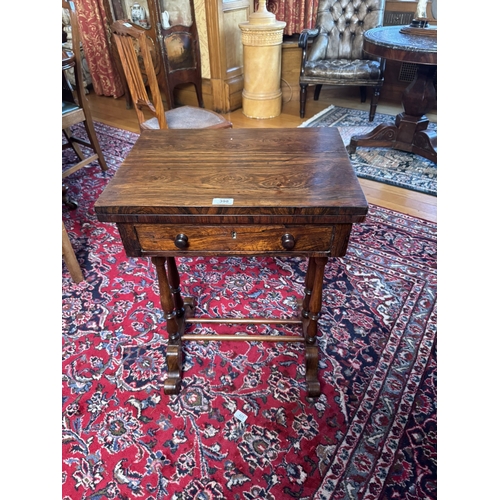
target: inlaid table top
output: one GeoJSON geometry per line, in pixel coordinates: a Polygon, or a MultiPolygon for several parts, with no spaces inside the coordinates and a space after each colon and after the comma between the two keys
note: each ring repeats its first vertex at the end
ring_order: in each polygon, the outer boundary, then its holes
{"type": "Polygon", "coordinates": [[[151,223],[178,222],[180,217],[185,223],[284,223],[345,223],[362,222],[368,210],[367,202],[353,169],[338,131],[333,128],[299,128],[295,129],[157,130],[144,131],[95,204],[98,220],[110,222],[147,222],[151,223]]]}
{"type": "Polygon", "coordinates": [[[405,33],[400,31],[406,26],[383,26],[367,30],[364,34],[364,44],[363,49],[370,54],[392,60],[428,65],[437,65],[437,38],[419,35],[405,33]]]}

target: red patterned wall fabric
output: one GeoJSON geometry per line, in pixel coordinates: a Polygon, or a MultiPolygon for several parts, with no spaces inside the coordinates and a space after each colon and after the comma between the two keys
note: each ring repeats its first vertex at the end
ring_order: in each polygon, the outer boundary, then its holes
{"type": "Polygon", "coordinates": [[[98,95],[112,96],[116,98],[122,96],[125,92],[124,87],[117,70],[113,62],[110,51],[106,27],[106,14],[102,4],[102,0],[74,0],[77,10],[83,46],[92,79],[94,92],[98,95]]]}
{"type": "MultiPolygon", "coordinates": [[[[267,10],[275,15],[277,20],[286,22],[287,24],[284,30],[284,35],[300,34],[303,29],[310,28],[314,28],[319,0],[267,0],[267,10]]],[[[257,9],[259,1],[255,0],[255,9],[257,9]]]]}

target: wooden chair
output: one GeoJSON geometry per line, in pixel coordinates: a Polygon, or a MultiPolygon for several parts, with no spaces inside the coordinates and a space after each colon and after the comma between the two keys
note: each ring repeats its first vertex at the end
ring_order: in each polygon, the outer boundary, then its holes
{"type": "Polygon", "coordinates": [[[318,100],[322,85],[345,86],[360,86],[361,102],[366,102],[366,89],[369,85],[373,90],[368,121],[373,121],[381,89],[384,79],[385,60],[379,60],[363,54],[363,35],[366,30],[382,25],[386,0],[368,0],[361,2],[354,0],[319,0],[316,28],[303,30],[299,39],[299,45],[302,49],[302,59],[299,79],[300,89],[300,117],[304,118],[308,84],[315,85],[314,100],[318,100]]]}
{"type": "Polygon", "coordinates": [[[78,163],[66,169],[62,175],[63,179],[76,171],[97,160],[102,170],[106,171],[108,167],[104,158],[94,127],[88,101],[85,94],[80,47],[80,35],[76,11],[73,1],[62,0],[62,8],[68,10],[71,25],[73,52],[63,50],[62,55],[62,129],[67,141],[62,147],[63,149],[72,148],[75,152],[79,159],[78,163]],[[70,127],[83,122],[88,138],[74,136],[70,127]],[[71,85],[65,74],[65,69],[74,68],[75,86],[71,85]],[[90,148],[94,153],[87,155],[81,150],[80,145],[90,148]]]}
{"type": "Polygon", "coordinates": [[[138,118],[141,130],[150,129],[168,129],[232,128],[232,123],[216,112],[202,108],[187,106],[182,106],[165,111],[151,56],[145,31],[124,20],[119,20],[113,23],[111,27],[136,113],[138,118]],[[149,109],[156,116],[147,119],[144,114],[145,107],[149,109]],[[151,98],[148,92],[147,87],[149,87],[151,98]]]}
{"type": "Polygon", "coordinates": [[[70,240],[64,225],[62,222],[62,253],[63,259],[73,280],[78,283],[84,280],[83,275],[70,240]]]}

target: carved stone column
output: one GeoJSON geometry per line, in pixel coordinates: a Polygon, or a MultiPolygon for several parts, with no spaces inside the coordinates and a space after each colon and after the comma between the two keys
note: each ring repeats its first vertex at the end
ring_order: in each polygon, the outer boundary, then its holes
{"type": "Polygon", "coordinates": [[[281,81],[281,60],[283,33],[286,23],[281,21],[276,21],[275,15],[267,11],[266,1],[260,1],[258,10],[249,17],[249,21],[239,24],[242,34],[244,70],[244,87],[242,95],[242,110],[244,115],[251,118],[267,119],[277,116],[281,113],[282,102],[281,81]]]}

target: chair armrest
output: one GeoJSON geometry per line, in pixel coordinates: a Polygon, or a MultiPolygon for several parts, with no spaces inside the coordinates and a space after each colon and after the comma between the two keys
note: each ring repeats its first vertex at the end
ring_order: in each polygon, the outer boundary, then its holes
{"type": "Polygon", "coordinates": [[[314,29],[304,29],[301,33],[299,39],[298,46],[302,49],[301,66],[300,71],[300,75],[303,76],[305,68],[305,63],[307,59],[307,55],[308,43],[309,39],[313,39],[318,36],[320,29],[316,28],[314,29]]]}
{"type": "Polygon", "coordinates": [[[307,49],[308,41],[309,38],[315,38],[319,33],[319,28],[314,28],[316,29],[306,29],[302,31],[299,37],[299,39],[298,46],[304,49],[307,49]]]}

